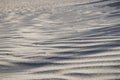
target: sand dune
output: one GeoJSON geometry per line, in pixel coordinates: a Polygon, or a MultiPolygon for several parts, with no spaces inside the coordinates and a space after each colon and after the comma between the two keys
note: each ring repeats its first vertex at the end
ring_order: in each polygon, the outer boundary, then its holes
{"type": "Polygon", "coordinates": [[[120,23],[119,25],[120,20],[119,16],[120,16],[120,0],[43,0],[0,0],[0,80],[58,80],[119,80],[120,78],[120,23]]]}

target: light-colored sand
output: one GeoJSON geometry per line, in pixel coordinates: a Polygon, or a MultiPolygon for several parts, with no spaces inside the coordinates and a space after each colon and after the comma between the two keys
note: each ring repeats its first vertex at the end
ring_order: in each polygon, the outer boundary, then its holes
{"type": "Polygon", "coordinates": [[[120,28],[119,21],[120,23],[119,12],[119,1],[115,0],[101,1],[103,0],[0,0],[0,80],[119,80],[120,78],[120,28]]]}
{"type": "Polygon", "coordinates": [[[1,8],[0,12],[1,10],[4,11],[8,11],[19,10],[20,12],[21,8],[23,11],[24,9],[27,10],[34,10],[42,8],[51,8],[61,6],[69,5],[72,4],[70,5],[74,4],[78,4],[79,3],[80,4],[92,2],[97,0],[91,0],[93,1],[89,0],[0,0],[0,8],[1,6],[0,10],[1,8]]]}

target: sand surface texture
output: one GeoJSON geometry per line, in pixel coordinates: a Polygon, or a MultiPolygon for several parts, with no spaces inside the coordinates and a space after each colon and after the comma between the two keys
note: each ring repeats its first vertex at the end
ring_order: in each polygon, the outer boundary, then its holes
{"type": "Polygon", "coordinates": [[[120,0],[0,0],[0,80],[120,80],[120,0]]]}

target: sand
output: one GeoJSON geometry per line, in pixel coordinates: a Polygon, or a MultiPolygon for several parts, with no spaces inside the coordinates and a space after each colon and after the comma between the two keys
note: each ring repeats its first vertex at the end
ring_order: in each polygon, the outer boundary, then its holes
{"type": "Polygon", "coordinates": [[[119,80],[120,78],[120,23],[119,25],[120,19],[119,8],[120,1],[116,0],[0,0],[0,80],[119,80]]]}

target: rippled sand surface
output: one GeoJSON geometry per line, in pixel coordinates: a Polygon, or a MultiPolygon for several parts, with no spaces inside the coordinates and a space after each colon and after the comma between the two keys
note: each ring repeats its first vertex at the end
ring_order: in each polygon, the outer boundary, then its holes
{"type": "Polygon", "coordinates": [[[120,0],[0,0],[0,80],[120,80],[120,0]]]}

